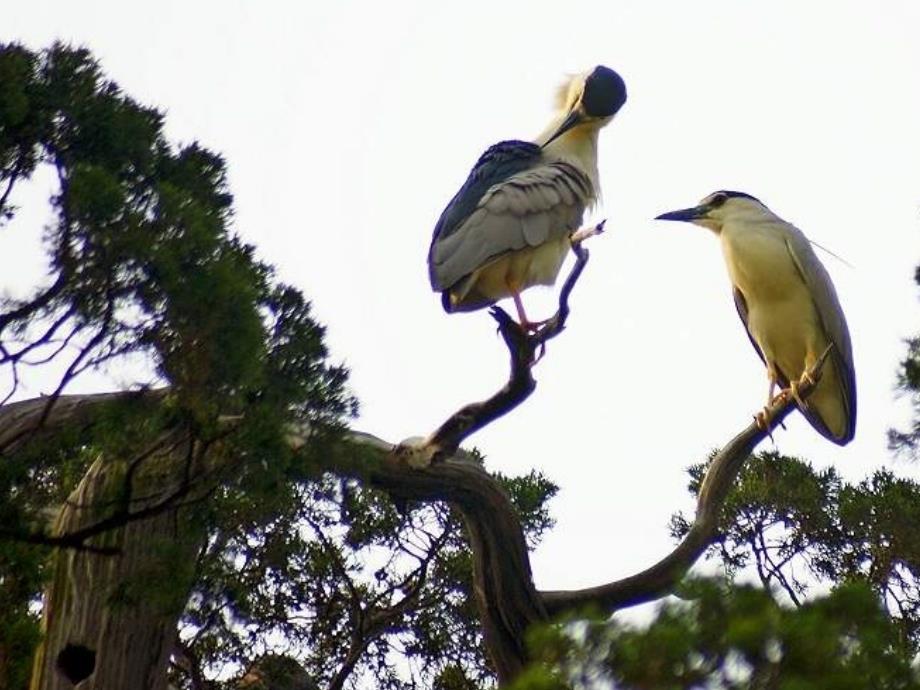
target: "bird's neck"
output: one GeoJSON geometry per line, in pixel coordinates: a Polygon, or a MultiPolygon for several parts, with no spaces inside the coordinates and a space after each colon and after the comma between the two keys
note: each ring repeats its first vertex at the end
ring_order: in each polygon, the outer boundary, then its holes
{"type": "MultiPolygon", "coordinates": [[[[597,165],[598,128],[587,126],[580,126],[573,129],[554,140],[544,147],[543,152],[545,157],[550,160],[563,160],[575,166],[587,175],[591,181],[598,197],[600,193],[599,177],[597,165]]],[[[539,144],[551,136],[552,132],[543,134],[536,140],[539,144]]]]}

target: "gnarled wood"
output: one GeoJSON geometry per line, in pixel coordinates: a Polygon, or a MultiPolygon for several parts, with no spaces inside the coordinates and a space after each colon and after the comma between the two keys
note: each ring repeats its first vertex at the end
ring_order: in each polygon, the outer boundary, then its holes
{"type": "Polygon", "coordinates": [[[36,434],[55,431],[68,424],[90,425],[98,414],[99,406],[107,402],[124,401],[134,398],[143,398],[147,400],[158,400],[167,394],[167,389],[159,389],[130,392],[124,391],[86,395],[66,395],[58,397],[53,401],[47,396],[20,401],[0,406],[0,456],[14,452],[23,444],[36,434]],[[46,425],[40,424],[45,419],[46,425]]]}
{"type": "Polygon", "coordinates": [[[371,484],[388,492],[396,498],[419,501],[445,501],[456,507],[463,516],[474,559],[474,588],[487,647],[500,680],[505,683],[518,674],[527,660],[524,644],[524,632],[534,623],[547,621],[546,613],[534,586],[525,540],[516,511],[502,488],[478,463],[466,458],[456,458],[421,469],[409,469],[395,454],[386,454],[368,476],[371,484]]]}
{"type": "MultiPolygon", "coordinates": [[[[165,690],[167,667],[177,626],[193,581],[191,566],[205,536],[175,505],[87,539],[88,549],[58,549],[53,555],[53,578],[46,590],[43,611],[44,638],[34,660],[30,690],[68,690],[73,686],[62,671],[78,669],[81,690],[110,690],[115,687],[165,690]],[[76,655],[78,662],[66,663],[67,655],[76,655]]],[[[72,535],[97,522],[113,510],[113,496],[124,492],[125,465],[101,456],[94,461],[61,510],[51,536],[72,535]]],[[[171,491],[188,463],[187,440],[180,436],[160,444],[164,451],[150,456],[131,478],[133,499],[132,510],[139,510],[158,501],[164,491],[171,491]]],[[[94,402],[107,402],[111,396],[72,396],[62,401],[61,418],[72,420],[74,411],[88,412],[94,402]]]]}

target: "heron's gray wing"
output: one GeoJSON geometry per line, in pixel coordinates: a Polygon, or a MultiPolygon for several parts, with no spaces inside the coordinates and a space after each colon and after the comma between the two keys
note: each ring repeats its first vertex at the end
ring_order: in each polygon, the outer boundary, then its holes
{"type": "Polygon", "coordinates": [[[485,151],[473,167],[466,181],[445,208],[435,226],[428,256],[430,279],[434,290],[443,289],[437,285],[434,269],[433,257],[439,244],[457,231],[476,209],[483,197],[493,186],[502,182],[513,175],[538,164],[542,154],[542,148],[531,142],[511,140],[497,143],[485,151]]]}
{"type": "MultiPolygon", "coordinates": [[[[733,286],[733,297],[737,312],[744,326],[750,341],[755,351],[766,366],[766,361],[760,347],[751,333],[748,324],[748,312],[746,300],[742,292],[735,286],[733,286]]],[[[783,385],[788,385],[781,382],[779,382],[783,385]]]]}
{"type": "Polygon", "coordinates": [[[569,234],[579,227],[585,209],[596,197],[590,178],[577,168],[563,161],[545,162],[536,160],[527,169],[520,171],[493,185],[484,193],[468,216],[451,233],[436,235],[429,256],[429,267],[432,284],[435,290],[447,289],[493,259],[507,252],[540,245],[550,240],[569,234]]]}
{"type": "Polygon", "coordinates": [[[829,361],[836,371],[847,413],[847,431],[844,437],[831,439],[838,443],[845,443],[852,439],[855,429],[857,407],[855,373],[851,342],[848,327],[833,284],[825,268],[816,255],[806,236],[794,226],[787,225],[784,240],[789,253],[798,272],[808,289],[826,337],[834,346],[829,356],[829,361]]]}

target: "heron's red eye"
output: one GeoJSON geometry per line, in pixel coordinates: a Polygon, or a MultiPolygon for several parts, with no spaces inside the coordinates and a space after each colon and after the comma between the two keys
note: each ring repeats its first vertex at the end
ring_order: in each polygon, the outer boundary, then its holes
{"type": "Polygon", "coordinates": [[[708,204],[712,208],[717,208],[724,204],[728,197],[725,193],[718,193],[713,196],[708,204]]]}

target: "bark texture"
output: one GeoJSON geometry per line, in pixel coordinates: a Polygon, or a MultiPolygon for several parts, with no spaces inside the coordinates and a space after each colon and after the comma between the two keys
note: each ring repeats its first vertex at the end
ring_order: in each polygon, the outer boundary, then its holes
{"type": "MultiPolygon", "coordinates": [[[[178,622],[192,583],[191,565],[204,537],[183,517],[180,503],[87,539],[84,548],[57,549],[53,555],[53,578],[46,589],[43,616],[44,639],[34,661],[31,690],[68,690],[73,687],[69,675],[81,690],[106,690],[123,689],[165,690],[167,669],[178,622]]],[[[112,513],[113,497],[124,492],[126,478],[123,464],[100,456],[95,460],[61,510],[51,536],[79,533],[112,513]]],[[[173,438],[162,444],[162,451],[150,455],[130,480],[132,492],[131,509],[136,512],[156,504],[176,483],[175,477],[188,460],[181,438],[173,438]]]]}
{"type": "Polygon", "coordinates": [[[516,511],[501,486],[476,462],[460,457],[422,469],[409,468],[401,462],[398,454],[392,452],[384,455],[369,476],[370,483],[399,499],[419,501],[445,501],[457,508],[463,517],[474,560],[474,589],[486,644],[496,671],[502,679],[509,680],[518,674],[527,660],[523,636],[530,625],[546,620],[546,612],[534,586],[525,540],[516,511]]]}

